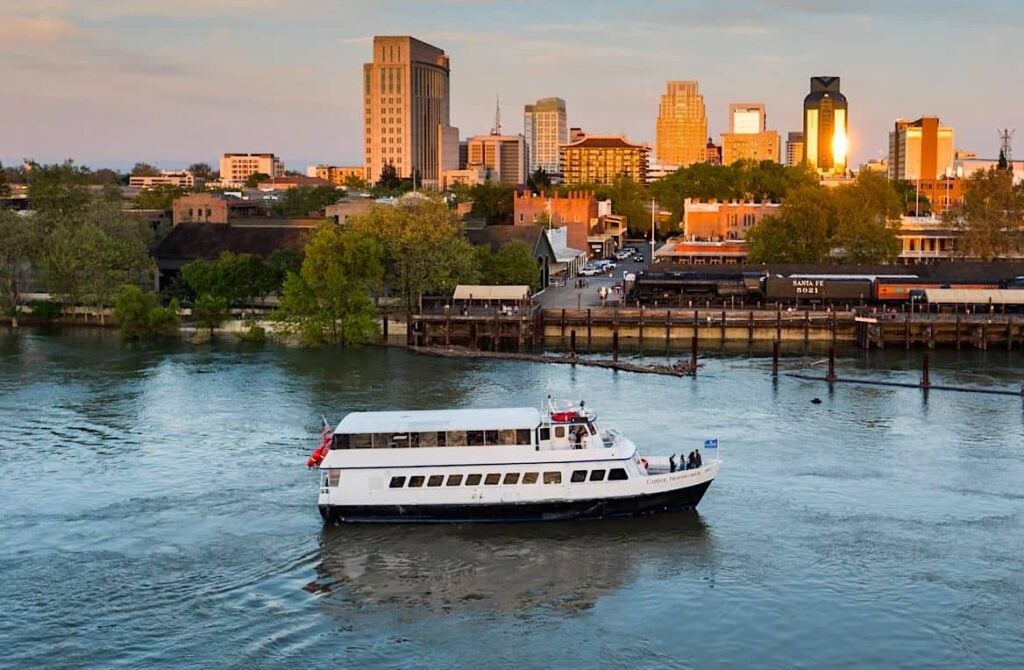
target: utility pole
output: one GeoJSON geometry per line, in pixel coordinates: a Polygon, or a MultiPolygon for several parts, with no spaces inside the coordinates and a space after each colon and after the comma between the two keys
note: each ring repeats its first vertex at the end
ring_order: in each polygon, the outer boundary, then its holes
{"type": "Polygon", "coordinates": [[[650,267],[653,267],[654,261],[655,244],[656,222],[655,198],[651,198],[651,239],[650,243],[651,247],[650,256],[650,267]]]}

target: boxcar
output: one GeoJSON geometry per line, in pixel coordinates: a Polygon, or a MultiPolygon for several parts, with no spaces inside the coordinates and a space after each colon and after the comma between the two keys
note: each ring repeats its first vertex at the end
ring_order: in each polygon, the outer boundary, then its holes
{"type": "Polygon", "coordinates": [[[790,301],[823,302],[833,302],[844,301],[853,302],[870,301],[872,297],[872,282],[870,278],[846,278],[784,277],[776,276],[765,279],[765,297],[769,302],[790,301]]]}

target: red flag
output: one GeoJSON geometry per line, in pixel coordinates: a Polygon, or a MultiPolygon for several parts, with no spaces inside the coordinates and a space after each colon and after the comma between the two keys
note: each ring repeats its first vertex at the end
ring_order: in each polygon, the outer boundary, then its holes
{"type": "Polygon", "coordinates": [[[330,449],[333,432],[325,417],[321,416],[323,426],[321,432],[321,440],[318,446],[311,455],[307,461],[307,468],[311,469],[317,466],[323,461],[330,449]]]}

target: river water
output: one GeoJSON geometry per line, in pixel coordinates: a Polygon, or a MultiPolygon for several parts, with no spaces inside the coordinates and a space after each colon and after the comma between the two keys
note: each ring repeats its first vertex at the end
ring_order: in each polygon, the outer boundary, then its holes
{"type": "MultiPolygon", "coordinates": [[[[1024,413],[1021,398],[838,384],[770,377],[770,360],[740,352],[708,352],[697,380],[500,361],[457,361],[416,357],[398,349],[311,352],[219,342],[211,348],[125,346],[114,332],[0,333],[0,665],[15,667],[485,667],[1020,666],[1024,660],[1024,413]],[[586,401],[651,453],[687,452],[708,436],[721,438],[724,468],[697,512],[621,521],[517,526],[323,527],[315,506],[316,482],[303,465],[316,440],[320,411],[335,421],[352,409],[535,405],[547,394],[586,401]]],[[[1018,352],[934,353],[932,381],[1018,389],[1024,375],[1024,356],[1018,352]]],[[[915,382],[920,353],[846,351],[838,362],[844,374],[915,382]]],[[[789,371],[821,357],[819,352],[790,351],[782,366],[789,371]]]]}

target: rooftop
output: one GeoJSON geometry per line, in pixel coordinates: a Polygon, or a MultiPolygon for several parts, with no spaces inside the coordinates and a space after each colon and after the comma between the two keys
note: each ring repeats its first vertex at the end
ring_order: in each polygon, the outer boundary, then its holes
{"type": "Polygon", "coordinates": [[[499,408],[495,409],[467,409],[412,411],[353,412],[347,415],[335,429],[335,434],[386,433],[398,433],[432,431],[530,429],[536,428],[541,422],[541,412],[535,408],[499,408]]]}
{"type": "Polygon", "coordinates": [[[563,148],[633,148],[648,149],[648,145],[629,142],[624,136],[618,135],[587,135],[582,138],[574,142],[564,145],[559,145],[563,148]]]}

